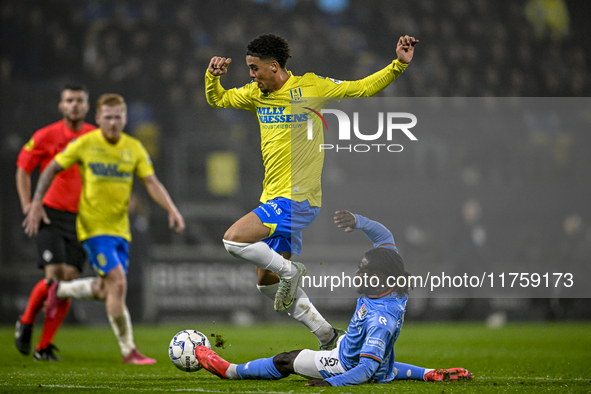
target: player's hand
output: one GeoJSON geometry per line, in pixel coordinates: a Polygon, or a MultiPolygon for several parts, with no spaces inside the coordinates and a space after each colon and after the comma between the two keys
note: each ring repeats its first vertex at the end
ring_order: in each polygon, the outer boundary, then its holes
{"type": "Polygon", "coordinates": [[[48,224],[51,222],[48,217],[42,206],[42,202],[33,201],[30,206],[27,215],[22,223],[22,227],[24,227],[26,234],[31,237],[37,234],[40,226],[40,222],[42,219],[44,223],[48,224]]]}
{"type": "Polygon", "coordinates": [[[174,212],[169,213],[169,227],[175,231],[177,233],[181,233],[184,231],[185,227],[185,223],[183,218],[181,214],[177,211],[172,211],[174,212]]]}
{"type": "Polygon", "coordinates": [[[330,383],[324,380],[309,380],[305,385],[305,386],[322,387],[327,387],[332,386],[330,383]]]}
{"type": "Polygon", "coordinates": [[[345,228],[345,232],[353,232],[356,227],[357,221],[355,215],[348,211],[345,210],[335,211],[336,216],[334,218],[334,223],[337,224],[338,228],[345,228]]]}
{"type": "Polygon", "coordinates": [[[404,64],[408,64],[412,60],[414,53],[414,49],[415,45],[420,41],[407,35],[405,36],[401,36],[398,41],[396,51],[399,61],[404,64]]]}
{"type": "Polygon", "coordinates": [[[210,62],[208,69],[209,72],[215,76],[220,76],[226,74],[227,70],[228,67],[231,62],[231,58],[215,57],[213,57],[210,62]]]}

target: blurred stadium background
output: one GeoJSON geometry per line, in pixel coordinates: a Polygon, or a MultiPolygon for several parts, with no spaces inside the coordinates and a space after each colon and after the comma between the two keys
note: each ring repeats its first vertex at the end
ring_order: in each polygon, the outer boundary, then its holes
{"type": "MultiPolygon", "coordinates": [[[[2,161],[0,207],[0,323],[13,323],[24,306],[31,287],[42,276],[35,266],[35,242],[24,235],[20,225],[22,219],[13,177],[17,153],[35,130],[59,119],[57,104],[62,84],[74,80],[90,87],[92,104],[104,92],[118,92],[127,99],[130,117],[127,132],[139,138],[151,153],[157,172],[185,216],[189,228],[183,236],[170,235],[164,214],[150,203],[139,187],[132,206],[133,237],[128,299],[134,321],[158,322],[170,315],[192,321],[210,318],[240,323],[282,319],[256,290],[252,267],[231,259],[220,244],[225,228],[258,204],[263,174],[256,118],[246,111],[215,110],[206,105],[203,74],[212,55],[232,57],[234,62],[222,82],[225,88],[244,85],[249,79],[243,60],[246,44],[257,35],[272,32],[287,38],[293,53],[287,67],[298,75],[309,72],[341,79],[359,79],[387,65],[395,56],[395,43],[402,33],[421,39],[411,67],[381,96],[412,97],[589,97],[591,90],[591,26],[588,22],[591,6],[587,1],[549,0],[418,0],[414,2],[342,0],[136,1],[4,0],[0,1],[0,157],[2,161]]],[[[344,208],[325,188],[323,213],[303,236],[307,261],[341,261],[350,259],[350,250],[336,247],[338,234],[330,220],[335,209],[348,209],[382,221],[392,229],[404,257],[436,264],[469,264],[473,261],[506,267],[580,265],[591,263],[591,185],[589,181],[591,137],[587,130],[569,129],[548,112],[523,121],[522,135],[510,135],[503,129],[467,137],[451,131],[436,136],[425,155],[409,155],[407,163],[394,171],[398,194],[390,198],[389,216],[369,200],[344,208]]],[[[590,319],[590,299],[501,299],[468,300],[464,299],[423,300],[409,307],[409,319],[484,319],[497,311],[511,319],[590,319]]],[[[107,322],[102,303],[76,302],[67,321],[88,324],[107,322]]],[[[318,300],[319,309],[332,318],[349,319],[351,306],[318,300]]],[[[344,170],[333,166],[324,174],[324,184],[338,183],[344,170]]],[[[351,242],[361,252],[368,246],[362,236],[351,242]]],[[[86,121],[95,119],[92,108],[86,121]]]]}

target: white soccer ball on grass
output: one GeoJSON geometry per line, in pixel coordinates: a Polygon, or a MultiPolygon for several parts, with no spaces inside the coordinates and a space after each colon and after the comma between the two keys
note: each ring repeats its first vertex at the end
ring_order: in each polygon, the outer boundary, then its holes
{"type": "Polygon", "coordinates": [[[194,330],[183,330],[176,334],[172,339],[169,346],[169,357],[172,363],[179,369],[186,372],[195,372],[202,368],[195,355],[195,348],[198,346],[205,346],[211,350],[211,344],[208,338],[201,332],[194,330]]]}

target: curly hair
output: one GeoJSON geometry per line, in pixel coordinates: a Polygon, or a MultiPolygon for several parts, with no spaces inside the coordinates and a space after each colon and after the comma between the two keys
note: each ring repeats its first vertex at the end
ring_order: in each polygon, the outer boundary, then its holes
{"type": "Polygon", "coordinates": [[[261,59],[267,59],[276,60],[279,64],[281,68],[285,68],[288,58],[291,57],[289,47],[287,41],[282,37],[272,34],[265,34],[256,38],[249,43],[247,47],[247,56],[259,57],[261,59]]]}

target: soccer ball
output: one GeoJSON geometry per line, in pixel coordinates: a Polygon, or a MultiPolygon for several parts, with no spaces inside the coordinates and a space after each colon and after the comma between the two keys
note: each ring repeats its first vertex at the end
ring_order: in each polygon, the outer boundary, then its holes
{"type": "Polygon", "coordinates": [[[169,357],[172,363],[179,369],[186,372],[195,372],[202,368],[195,355],[195,348],[198,346],[205,346],[211,350],[211,344],[207,337],[201,332],[193,330],[183,330],[176,334],[172,339],[169,346],[169,357]]]}

